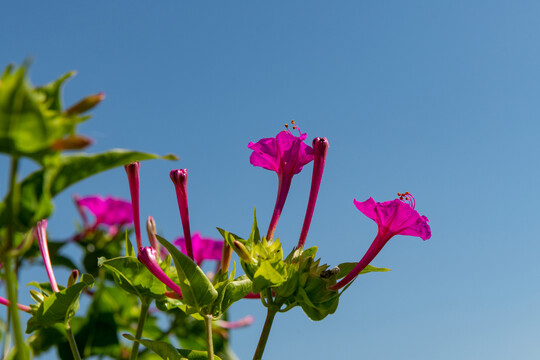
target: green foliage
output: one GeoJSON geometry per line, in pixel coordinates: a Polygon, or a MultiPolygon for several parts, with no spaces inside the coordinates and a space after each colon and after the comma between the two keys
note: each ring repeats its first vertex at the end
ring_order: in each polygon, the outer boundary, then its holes
{"type": "MultiPolygon", "coordinates": [[[[115,167],[122,166],[127,163],[140,160],[157,159],[161,158],[170,160],[176,158],[171,155],[161,157],[157,155],[125,150],[113,150],[98,154],[79,154],[53,158],[41,169],[31,174],[19,184],[20,192],[20,200],[18,217],[16,221],[16,226],[19,231],[25,231],[34,225],[38,220],[49,217],[52,213],[53,207],[51,202],[54,197],[69,186],[90,176],[115,167]]],[[[5,226],[7,221],[7,200],[9,193],[0,205],[0,227],[5,226]]]]}
{"type": "Polygon", "coordinates": [[[108,260],[104,258],[99,258],[99,266],[102,266],[112,273],[116,284],[125,291],[140,298],[141,300],[146,302],[148,298],[159,299],[164,296],[166,289],[165,285],[150,273],[148,269],[135,258],[131,257],[120,257],[108,260]]]}
{"type": "MultiPolygon", "coordinates": [[[[154,341],[146,339],[137,340],[132,336],[128,334],[122,335],[127,339],[132,341],[136,341],[149,349],[159,355],[162,359],[169,360],[208,360],[208,353],[204,351],[177,349],[173,346],[165,342],[159,341],[154,341]]],[[[214,355],[214,360],[221,360],[218,356],[214,355]]]]}
{"type": "Polygon", "coordinates": [[[188,305],[196,308],[199,313],[209,313],[207,309],[214,301],[217,298],[218,294],[209,279],[198,265],[192,261],[192,259],[180,252],[176,247],[160,236],[157,237],[160,243],[168,250],[172,257],[176,268],[179,281],[179,285],[182,292],[184,302],[188,305]]]}
{"type": "Polygon", "coordinates": [[[78,300],[81,293],[88,287],[94,283],[94,279],[91,275],[83,274],[79,282],[56,293],[46,296],[37,309],[32,311],[32,317],[28,320],[26,332],[29,334],[40,328],[52,326],[57,323],[61,323],[65,325],[75,314],[78,309],[78,300]]]}

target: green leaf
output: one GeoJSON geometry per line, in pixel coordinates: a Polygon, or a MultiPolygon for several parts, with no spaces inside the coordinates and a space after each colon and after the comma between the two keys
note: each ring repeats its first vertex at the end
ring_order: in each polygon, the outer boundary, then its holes
{"type": "Polygon", "coordinates": [[[44,299],[37,310],[34,312],[32,317],[28,320],[26,332],[29,334],[38,329],[52,326],[57,323],[66,324],[79,308],[78,300],[80,295],[86,288],[94,283],[94,279],[91,275],[83,274],[79,283],[77,283],[56,293],[54,293],[44,299]]]}
{"type": "Polygon", "coordinates": [[[219,317],[234,303],[242,299],[252,291],[253,287],[253,282],[245,275],[243,275],[234,280],[229,280],[215,285],[218,292],[218,297],[214,303],[212,313],[214,317],[219,317]]]}
{"type": "Polygon", "coordinates": [[[128,232],[126,229],[125,236],[126,255],[126,257],[136,257],[134,249],[131,242],[130,241],[128,236],[128,232]]]}
{"type": "Polygon", "coordinates": [[[176,268],[179,280],[179,285],[181,289],[184,301],[187,305],[195,307],[200,312],[206,306],[212,304],[218,295],[216,290],[208,278],[199,266],[190,258],[179,251],[176,247],[160,236],[157,237],[161,244],[168,250],[172,257],[176,268]]]}
{"type": "MultiPolygon", "coordinates": [[[[51,202],[52,198],[71,185],[86,178],[103,171],[135,161],[154,159],[163,159],[172,160],[177,158],[173,155],[160,156],[141,152],[117,149],[97,154],[81,154],[59,157],[47,165],[45,169],[38,170],[24,179],[20,185],[20,206],[18,220],[16,224],[18,230],[25,231],[34,225],[38,220],[49,217],[53,210],[51,202]]],[[[6,226],[7,219],[6,204],[7,195],[0,205],[0,227],[6,226]]]]}
{"type": "MultiPolygon", "coordinates": [[[[337,279],[339,279],[343,278],[355,267],[357,263],[351,262],[347,262],[349,263],[343,263],[338,265],[340,271],[337,275],[337,279]]],[[[369,265],[367,265],[360,273],[359,275],[368,274],[366,273],[375,272],[386,272],[391,270],[387,268],[380,268],[369,265]]]]}
{"type": "Polygon", "coordinates": [[[137,258],[131,257],[120,257],[108,260],[104,258],[99,259],[99,266],[103,266],[112,273],[116,284],[128,293],[138,296],[143,302],[148,297],[158,299],[162,298],[166,290],[166,286],[153,275],[150,272],[144,265],[139,262],[137,258]]]}
{"type": "Polygon", "coordinates": [[[253,283],[246,275],[242,275],[231,282],[225,287],[224,292],[223,298],[221,304],[221,312],[225,312],[232,304],[242,299],[247,295],[253,290],[253,283]]]}
{"type": "MultiPolygon", "coordinates": [[[[208,360],[208,353],[205,351],[188,350],[182,349],[177,349],[173,346],[165,342],[159,341],[155,341],[147,339],[143,339],[137,340],[131,335],[127,334],[123,334],[124,337],[129,340],[138,342],[150,350],[159,355],[162,359],[169,360],[208,360]]],[[[214,360],[221,360],[218,356],[214,355],[214,360]]]]}

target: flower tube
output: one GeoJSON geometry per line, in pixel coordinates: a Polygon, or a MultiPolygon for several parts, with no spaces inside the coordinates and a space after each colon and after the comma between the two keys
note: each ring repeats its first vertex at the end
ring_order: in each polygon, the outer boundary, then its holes
{"type": "Polygon", "coordinates": [[[184,235],[185,243],[187,254],[190,258],[194,260],[194,256],[193,252],[189,218],[189,213],[187,195],[187,169],[178,169],[170,171],[170,177],[175,187],[177,198],[181,219],[184,235]]]}
{"type": "Polygon", "coordinates": [[[140,178],[139,174],[140,170],[140,164],[138,161],[125,165],[125,170],[127,174],[130,187],[130,191],[132,202],[132,206],[133,216],[137,245],[137,249],[140,249],[142,246],[141,231],[140,226],[139,203],[139,196],[140,178]]]}
{"type": "Polygon", "coordinates": [[[297,248],[303,247],[305,243],[313,215],[316,202],[320,186],[325,165],[327,151],[329,147],[328,139],[318,137],[313,140],[314,158],[314,163],[311,186],[309,198],[306,213],[297,248]]]}
{"type": "Polygon", "coordinates": [[[48,220],[44,219],[38,222],[34,230],[36,238],[38,239],[38,243],[39,247],[44,263],[47,274],[49,278],[52,289],[55,292],[59,292],[59,290],[53,271],[50,259],[48,248],[46,232],[47,226],[47,221],[48,220]]]}
{"type": "Polygon", "coordinates": [[[171,289],[180,297],[182,297],[182,293],[180,287],[171,280],[160,267],[156,260],[157,254],[156,250],[151,247],[141,247],[139,251],[137,258],[155,277],[171,289]]]}

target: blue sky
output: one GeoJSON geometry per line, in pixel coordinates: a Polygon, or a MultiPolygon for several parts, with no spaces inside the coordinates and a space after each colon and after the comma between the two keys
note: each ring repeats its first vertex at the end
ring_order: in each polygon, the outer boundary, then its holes
{"type": "MultiPolygon", "coordinates": [[[[180,162],[150,161],[141,166],[141,216],[153,215],[161,232],[169,239],[180,234],[179,214],[168,173],[171,168],[188,168],[192,228],[210,236],[217,236],[216,225],[243,235],[249,231],[252,212],[256,205],[261,227],[268,226],[278,181],[274,173],[249,165],[248,142],[275,135],[292,118],[309,137],[326,136],[330,143],[326,169],[308,241],[328,264],[359,260],[376,234],[376,225],[356,210],[352,199],[392,200],[397,192],[409,191],[416,196],[418,211],[430,219],[433,237],[427,241],[405,236],[393,238],[372,264],[391,268],[392,272],[362,276],[343,296],[337,313],[318,323],[310,322],[299,309],[277,317],[268,345],[265,359],[325,358],[386,360],[395,359],[537,359],[540,355],[540,285],[538,219],[539,183],[540,45],[540,3],[533,1],[344,1],[313,1],[273,2],[68,2],[8,2],[0,10],[0,66],[33,57],[31,76],[36,84],[45,83],[74,68],[79,74],[67,84],[65,101],[67,105],[90,93],[105,91],[107,98],[81,130],[96,140],[92,153],[116,147],[180,155],[180,162]]],[[[59,237],[70,235],[77,216],[71,201],[72,193],[130,196],[124,172],[118,168],[90,179],[60,195],[49,229],[59,237]]],[[[308,197],[311,165],[295,178],[277,233],[288,251],[297,242],[308,197]]],[[[242,360],[252,356],[265,314],[260,303],[247,301],[232,309],[233,317],[254,314],[256,324],[233,334],[233,347],[242,360]]],[[[7,169],[7,162],[0,158],[0,169],[7,169]]],[[[6,176],[1,176],[0,185],[4,191],[6,176]]]]}

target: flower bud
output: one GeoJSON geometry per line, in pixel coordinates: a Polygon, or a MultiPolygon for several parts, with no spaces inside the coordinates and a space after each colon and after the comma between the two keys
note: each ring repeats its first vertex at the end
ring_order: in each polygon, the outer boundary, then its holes
{"type": "Polygon", "coordinates": [[[79,271],[76,269],[74,269],[71,273],[69,277],[68,278],[67,287],[69,287],[73,285],[77,282],[79,275],[79,271]]]}
{"type": "Polygon", "coordinates": [[[233,244],[234,248],[237,254],[240,258],[240,259],[246,263],[253,263],[253,259],[245,246],[240,242],[234,239],[233,244]]]}
{"type": "Polygon", "coordinates": [[[65,115],[69,116],[82,114],[90,110],[96,106],[105,99],[105,93],[102,92],[88,96],[66,110],[65,111],[65,115]]]}
{"type": "Polygon", "coordinates": [[[87,137],[80,135],[73,135],[57,140],[51,145],[51,149],[56,151],[71,150],[79,150],[85,148],[93,143],[93,140],[87,137]]]}

